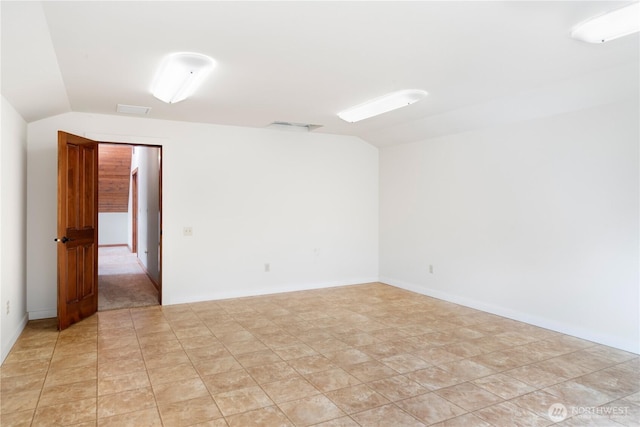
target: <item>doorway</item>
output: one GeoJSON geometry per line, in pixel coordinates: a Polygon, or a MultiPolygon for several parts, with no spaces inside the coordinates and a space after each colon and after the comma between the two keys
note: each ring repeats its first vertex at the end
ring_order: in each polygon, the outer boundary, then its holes
{"type": "Polygon", "coordinates": [[[161,227],[162,211],[161,200],[162,146],[98,143],[98,311],[156,305],[161,304],[161,227]]]}

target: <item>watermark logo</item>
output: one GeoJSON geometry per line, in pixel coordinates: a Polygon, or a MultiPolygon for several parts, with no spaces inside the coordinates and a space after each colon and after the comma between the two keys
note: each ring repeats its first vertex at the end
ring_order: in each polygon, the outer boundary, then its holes
{"type": "Polygon", "coordinates": [[[586,420],[589,419],[598,419],[605,418],[611,420],[618,418],[624,418],[629,416],[629,408],[622,406],[605,406],[597,407],[577,406],[579,407],[571,406],[569,410],[566,406],[561,403],[553,403],[548,409],[547,414],[551,421],[556,422],[560,422],[569,417],[586,420]]]}
{"type": "Polygon", "coordinates": [[[558,422],[562,421],[567,418],[568,412],[566,406],[561,403],[553,403],[549,408],[547,413],[550,419],[554,422],[558,422]]]}

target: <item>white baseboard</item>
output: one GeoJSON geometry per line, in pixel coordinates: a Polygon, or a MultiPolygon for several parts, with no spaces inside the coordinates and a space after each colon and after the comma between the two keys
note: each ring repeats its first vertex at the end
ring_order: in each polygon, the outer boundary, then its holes
{"type": "Polygon", "coordinates": [[[28,319],[31,320],[45,319],[52,318],[56,318],[57,316],[57,309],[48,309],[50,310],[45,310],[29,311],[28,314],[28,319]]]}
{"type": "MultiPolygon", "coordinates": [[[[354,285],[366,283],[379,282],[435,298],[469,307],[500,316],[587,340],[637,354],[640,354],[639,342],[614,337],[568,324],[526,313],[516,311],[506,308],[428,288],[423,286],[388,277],[365,278],[343,281],[337,281],[317,283],[309,283],[301,285],[287,285],[257,289],[220,291],[200,295],[196,298],[185,298],[180,296],[173,298],[163,295],[164,305],[170,305],[255,296],[354,285]]],[[[57,317],[57,310],[49,310],[29,311],[28,320],[51,318],[57,317]]],[[[24,323],[6,351],[8,353],[26,324],[26,317],[24,323]]],[[[3,347],[2,360],[6,357],[3,347]]]]}
{"type": "Polygon", "coordinates": [[[640,354],[640,344],[636,341],[613,337],[594,331],[530,314],[516,311],[506,308],[432,289],[419,285],[388,277],[380,277],[379,281],[386,284],[435,298],[454,303],[486,312],[565,334],[637,354],[640,354]]]}
{"type": "Polygon", "coordinates": [[[168,297],[163,293],[163,305],[172,305],[186,303],[193,303],[197,302],[237,298],[266,295],[326,288],[355,285],[367,283],[378,282],[378,277],[373,278],[364,278],[341,281],[336,281],[317,283],[311,283],[291,285],[286,285],[256,289],[240,290],[218,291],[200,295],[196,298],[168,297]]]}
{"type": "Polygon", "coordinates": [[[10,351],[18,339],[20,335],[24,329],[27,323],[29,315],[25,314],[19,323],[17,328],[13,333],[8,341],[3,343],[2,348],[0,355],[0,364],[2,364],[8,355],[10,351]]]}

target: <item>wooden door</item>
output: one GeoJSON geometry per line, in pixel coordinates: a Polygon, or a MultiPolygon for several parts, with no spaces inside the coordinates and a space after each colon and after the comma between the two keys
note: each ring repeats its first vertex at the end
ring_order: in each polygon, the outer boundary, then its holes
{"type": "Polygon", "coordinates": [[[58,269],[58,327],[62,330],[96,312],[98,304],[98,283],[97,279],[98,253],[98,142],[63,132],[58,132],[58,239],[57,257],[58,269]]]}

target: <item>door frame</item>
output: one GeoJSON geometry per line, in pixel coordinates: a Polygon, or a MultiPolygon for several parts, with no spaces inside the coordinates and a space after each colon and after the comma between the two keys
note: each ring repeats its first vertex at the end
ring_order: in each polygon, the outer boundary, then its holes
{"type": "MultiPolygon", "coordinates": [[[[158,148],[158,172],[159,176],[158,185],[158,204],[159,220],[158,241],[159,245],[158,252],[158,281],[152,280],[152,283],[157,284],[158,298],[158,303],[162,306],[162,284],[163,280],[162,276],[163,270],[163,197],[163,146],[156,144],[135,143],[130,142],[107,141],[100,138],[97,145],[104,144],[129,146],[133,148],[132,155],[136,147],[158,148]]],[[[132,239],[132,252],[137,252],[138,248],[137,235],[137,224],[134,228],[133,219],[134,214],[136,217],[136,223],[138,222],[137,213],[137,205],[134,213],[134,202],[132,193],[132,238],[135,234],[135,243],[132,239]]],[[[137,167],[131,171],[131,178],[136,173],[136,199],[138,194],[137,175],[138,169],[137,167]]],[[[96,228],[99,230],[99,220],[96,228]]],[[[133,178],[132,183],[133,186],[133,178]]]]}
{"type": "Polygon", "coordinates": [[[137,254],[138,248],[138,168],[136,168],[131,172],[132,206],[132,231],[131,238],[132,236],[131,252],[137,254]]]}

